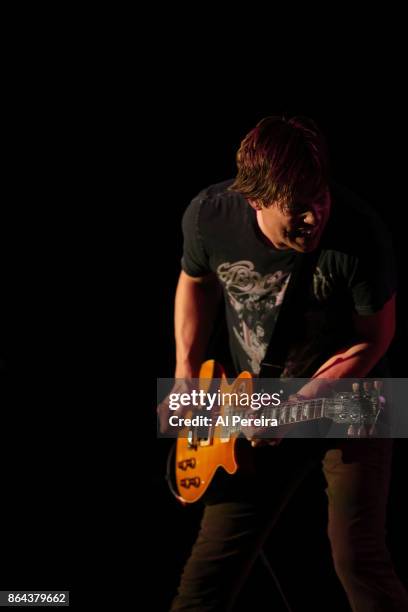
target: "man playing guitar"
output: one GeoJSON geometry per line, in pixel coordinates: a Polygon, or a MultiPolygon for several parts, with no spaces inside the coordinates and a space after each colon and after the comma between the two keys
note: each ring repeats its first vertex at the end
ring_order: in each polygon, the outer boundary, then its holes
{"type": "MultiPolygon", "coordinates": [[[[224,296],[231,356],[237,373],[245,370],[256,376],[265,371],[263,363],[296,262],[312,252],[317,254],[309,285],[302,295],[302,308],[287,329],[287,346],[281,376],[285,378],[300,377],[312,379],[297,392],[302,399],[318,398],[329,379],[386,376],[384,357],[395,332],[395,285],[391,247],[387,232],[372,209],[330,178],[324,139],[314,122],[305,118],[266,117],[244,138],[237,155],[237,178],[208,187],[192,200],[183,217],[184,249],[175,303],[176,378],[186,382],[197,377],[206,352],[219,301],[224,296]]],[[[284,505],[316,461],[313,440],[289,439],[280,444],[279,487],[274,478],[267,487],[271,453],[277,451],[255,435],[249,448],[256,469],[250,478],[239,474],[206,504],[198,537],[184,570],[172,610],[229,610],[264,541],[284,505]]],[[[408,610],[408,597],[394,572],[385,543],[385,518],[391,459],[391,440],[376,438],[368,439],[329,439],[320,458],[327,487],[328,511],[328,532],[335,569],[354,612],[399,611],[408,610]]]]}

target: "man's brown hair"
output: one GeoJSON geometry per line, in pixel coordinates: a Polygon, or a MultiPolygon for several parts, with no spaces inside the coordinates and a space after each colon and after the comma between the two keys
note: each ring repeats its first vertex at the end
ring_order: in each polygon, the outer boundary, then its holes
{"type": "Polygon", "coordinates": [[[325,191],[328,185],[328,159],[325,139],[314,121],[305,117],[293,117],[289,119],[276,116],[263,118],[244,138],[237,153],[237,164],[238,172],[234,182],[230,189],[239,192],[245,197],[253,200],[266,207],[276,203],[281,206],[290,208],[299,198],[304,199],[315,197],[325,191]]]}

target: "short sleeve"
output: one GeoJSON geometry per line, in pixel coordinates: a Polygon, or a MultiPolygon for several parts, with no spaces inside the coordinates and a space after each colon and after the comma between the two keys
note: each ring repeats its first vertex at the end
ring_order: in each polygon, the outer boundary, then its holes
{"type": "Polygon", "coordinates": [[[388,231],[379,219],[373,218],[366,234],[361,237],[361,246],[354,261],[353,269],[349,281],[349,287],[351,291],[355,312],[361,315],[370,315],[379,311],[395,292],[397,283],[395,258],[391,238],[388,231]]]}
{"type": "Polygon", "coordinates": [[[198,196],[193,199],[183,215],[182,223],[183,239],[183,253],[181,261],[182,268],[189,276],[196,277],[205,276],[211,272],[208,256],[205,250],[203,238],[200,229],[200,212],[203,201],[202,197],[198,196]]]}

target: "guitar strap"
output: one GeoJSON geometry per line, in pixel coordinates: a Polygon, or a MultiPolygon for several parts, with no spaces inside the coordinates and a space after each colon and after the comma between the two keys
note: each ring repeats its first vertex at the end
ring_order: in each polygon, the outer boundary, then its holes
{"type": "Polygon", "coordinates": [[[321,251],[320,247],[311,253],[297,254],[290,278],[278,316],[273,333],[262,362],[259,374],[259,378],[279,378],[284,369],[290,346],[301,328],[302,320],[308,300],[309,293],[312,286],[313,274],[321,251]]]}

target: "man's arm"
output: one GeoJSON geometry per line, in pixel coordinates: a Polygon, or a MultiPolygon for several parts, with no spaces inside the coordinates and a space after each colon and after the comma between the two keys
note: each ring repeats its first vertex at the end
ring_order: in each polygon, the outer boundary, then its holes
{"type": "Polygon", "coordinates": [[[299,393],[305,397],[314,397],[325,385],[324,380],[329,379],[365,377],[386,352],[393,338],[395,331],[395,294],[386,303],[381,310],[372,315],[367,316],[353,315],[356,342],[350,346],[338,351],[324,363],[318,369],[312,377],[314,379],[302,388],[299,393]]]}
{"type": "MultiPolygon", "coordinates": [[[[175,383],[171,393],[189,393],[194,385],[192,378],[198,378],[200,367],[203,361],[215,318],[217,308],[221,295],[221,288],[215,275],[211,274],[203,277],[191,277],[182,270],[178,282],[175,299],[175,322],[176,358],[175,383]]],[[[161,433],[179,432],[178,428],[169,426],[169,408],[167,396],[157,408],[161,433]]],[[[180,415],[181,409],[171,413],[180,415]]]]}
{"type": "MultiPolygon", "coordinates": [[[[395,294],[384,306],[381,310],[372,315],[366,316],[354,315],[354,327],[357,340],[355,344],[338,351],[319,367],[313,376],[311,381],[301,388],[297,394],[307,399],[317,397],[328,388],[327,379],[350,378],[361,378],[367,375],[386,352],[393,338],[395,331],[395,294]]],[[[252,441],[252,446],[262,446],[266,444],[276,445],[280,443],[281,438],[279,434],[275,440],[269,440],[256,439],[252,441]]]]}
{"type": "Polygon", "coordinates": [[[221,297],[221,288],[214,273],[203,277],[192,277],[182,271],[179,278],[175,300],[175,330],[176,352],[176,365],[175,378],[191,378],[198,377],[200,366],[205,357],[205,353],[214,322],[219,301],[221,297]]]}

